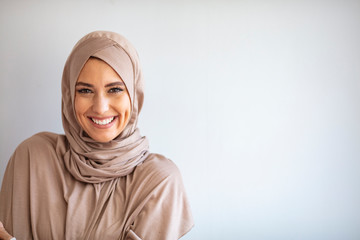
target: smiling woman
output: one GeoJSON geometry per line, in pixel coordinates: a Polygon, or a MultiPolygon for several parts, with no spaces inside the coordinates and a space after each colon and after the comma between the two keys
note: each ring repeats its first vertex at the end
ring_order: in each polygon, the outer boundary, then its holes
{"type": "Polygon", "coordinates": [[[43,132],[35,135],[20,144],[10,159],[4,177],[0,197],[0,221],[4,223],[4,228],[0,228],[0,238],[7,239],[12,235],[22,239],[112,239],[135,240],[144,239],[165,240],[178,239],[192,228],[193,221],[179,170],[174,163],[162,155],[150,153],[147,138],[141,135],[136,123],[143,103],[143,81],[137,53],[130,43],[117,33],[98,31],[86,35],[74,47],[65,65],[62,81],[62,118],[65,135],[43,132]]]}
{"type": "Polygon", "coordinates": [[[76,116],[81,126],[88,135],[93,139],[99,142],[109,142],[121,133],[127,124],[129,120],[131,109],[130,97],[125,85],[120,77],[108,64],[101,60],[96,58],[90,58],[81,71],[76,84],[75,107],[76,116]]]}

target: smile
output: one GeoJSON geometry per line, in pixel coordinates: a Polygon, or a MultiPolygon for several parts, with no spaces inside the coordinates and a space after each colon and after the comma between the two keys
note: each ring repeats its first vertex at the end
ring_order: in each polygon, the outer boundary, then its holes
{"type": "Polygon", "coordinates": [[[100,119],[102,120],[94,118],[90,117],[92,118],[90,118],[93,122],[94,123],[101,126],[109,124],[116,118],[114,117],[107,118],[105,119],[100,119]]]}

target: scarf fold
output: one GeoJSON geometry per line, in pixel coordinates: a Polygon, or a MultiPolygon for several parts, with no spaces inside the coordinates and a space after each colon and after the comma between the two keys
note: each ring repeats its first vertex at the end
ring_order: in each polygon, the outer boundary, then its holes
{"type": "Polygon", "coordinates": [[[137,53],[134,47],[122,36],[116,33],[103,31],[98,31],[87,34],[74,47],[65,64],[62,81],[62,117],[65,134],[70,146],[64,157],[65,166],[75,179],[88,183],[99,183],[111,180],[120,177],[125,176],[132,172],[136,166],[142,163],[148,155],[149,144],[146,137],[141,136],[139,131],[136,127],[139,113],[143,103],[143,83],[142,74],[137,53]],[[100,143],[95,141],[88,136],[80,126],[77,120],[74,108],[75,90],[75,85],[82,68],[90,57],[95,57],[101,59],[113,68],[118,74],[124,82],[130,97],[131,103],[131,114],[129,122],[121,134],[113,140],[107,143],[100,143]]]}

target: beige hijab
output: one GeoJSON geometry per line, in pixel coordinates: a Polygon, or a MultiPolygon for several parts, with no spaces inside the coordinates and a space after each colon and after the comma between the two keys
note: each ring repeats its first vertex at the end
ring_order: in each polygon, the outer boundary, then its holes
{"type": "Polygon", "coordinates": [[[70,144],[70,150],[65,154],[64,159],[67,168],[77,180],[89,183],[98,183],[124,176],[133,171],[134,167],[138,165],[145,159],[148,154],[148,142],[146,138],[141,136],[136,127],[139,113],[142,107],[144,95],[142,74],[137,53],[133,46],[122,36],[114,32],[97,31],[86,35],[76,44],[67,60],[64,69],[62,83],[62,113],[63,125],[66,136],[70,144]],[[99,143],[91,139],[80,126],[76,118],[74,110],[74,105],[75,85],[81,70],[86,62],[91,57],[96,57],[104,61],[112,67],[118,74],[124,82],[129,93],[132,105],[131,116],[129,122],[123,132],[115,139],[108,143],[99,143]]]}

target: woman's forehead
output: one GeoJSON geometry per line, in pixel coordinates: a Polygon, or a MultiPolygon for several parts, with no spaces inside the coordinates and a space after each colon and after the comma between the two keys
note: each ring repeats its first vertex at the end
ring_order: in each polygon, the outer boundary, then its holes
{"type": "Polygon", "coordinates": [[[104,61],[98,58],[90,57],[85,64],[80,73],[75,86],[81,85],[83,86],[94,87],[94,85],[105,86],[103,87],[121,86],[125,87],[126,86],[121,77],[111,66],[104,61]]]}

